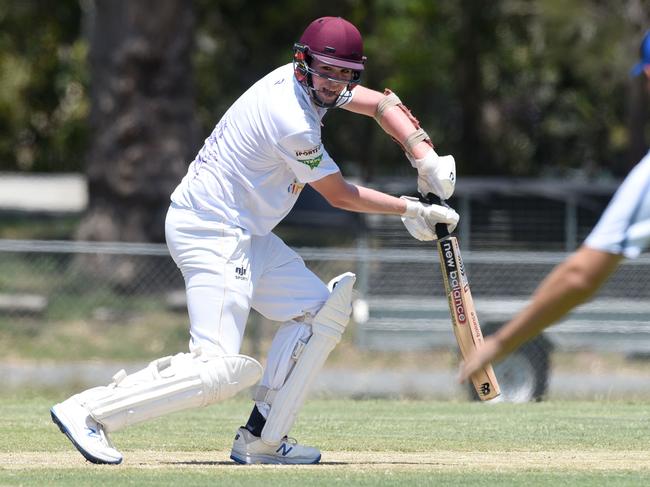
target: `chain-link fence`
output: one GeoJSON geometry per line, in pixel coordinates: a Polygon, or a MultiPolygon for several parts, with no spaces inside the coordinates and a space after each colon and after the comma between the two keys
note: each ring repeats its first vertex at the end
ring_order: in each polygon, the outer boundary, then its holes
{"type": "MultiPolygon", "coordinates": [[[[486,251],[572,251],[583,241],[599,218],[618,185],[616,181],[602,181],[582,182],[569,180],[547,179],[481,178],[463,177],[459,179],[454,196],[448,201],[461,216],[457,232],[464,249],[486,251]]],[[[406,238],[400,220],[379,215],[374,215],[366,218],[369,237],[378,245],[387,248],[419,247],[417,241],[406,238]]],[[[392,179],[378,183],[377,188],[392,194],[414,194],[413,179],[392,179]]]]}
{"type": "MultiPolygon", "coordinates": [[[[187,341],[187,324],[182,277],[164,246],[156,245],[0,240],[0,344],[4,344],[5,358],[50,359],[106,359],[139,360],[185,349],[187,341]]],[[[298,248],[308,266],[325,281],[345,271],[354,271],[358,276],[352,329],[354,349],[373,352],[407,352],[433,350],[456,350],[435,247],[429,244],[407,249],[371,249],[361,238],[356,248],[298,248]]],[[[518,394],[527,399],[540,398],[546,390],[549,377],[551,350],[561,351],[618,352],[639,357],[650,354],[650,257],[643,256],[638,260],[625,262],[592,303],[582,307],[559,325],[550,329],[544,337],[526,346],[510,366],[496,371],[504,382],[518,384],[518,394]]],[[[484,333],[489,333],[515,313],[550,269],[565,257],[562,253],[466,251],[463,255],[484,333]]],[[[260,330],[259,316],[252,315],[246,345],[249,351],[259,351],[260,341],[269,333],[260,330]]]]}

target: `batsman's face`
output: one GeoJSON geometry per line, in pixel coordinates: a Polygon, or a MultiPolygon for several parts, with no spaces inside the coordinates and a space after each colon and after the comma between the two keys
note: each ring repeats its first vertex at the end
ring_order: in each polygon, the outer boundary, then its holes
{"type": "Polygon", "coordinates": [[[313,87],[320,100],[326,103],[333,103],[353,78],[353,72],[351,69],[338,67],[327,64],[314,59],[312,62],[311,67],[315,74],[312,78],[313,87]]]}

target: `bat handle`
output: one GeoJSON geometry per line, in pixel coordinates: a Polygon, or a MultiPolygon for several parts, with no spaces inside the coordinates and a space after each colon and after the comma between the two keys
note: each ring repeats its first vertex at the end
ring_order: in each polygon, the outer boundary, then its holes
{"type": "MultiPolygon", "coordinates": [[[[435,224],[435,233],[439,239],[445,237],[449,236],[449,232],[446,224],[442,223],[435,224]]],[[[426,197],[426,202],[430,204],[439,204],[442,206],[449,207],[445,200],[441,198],[437,198],[433,193],[428,193],[426,197]]]]}

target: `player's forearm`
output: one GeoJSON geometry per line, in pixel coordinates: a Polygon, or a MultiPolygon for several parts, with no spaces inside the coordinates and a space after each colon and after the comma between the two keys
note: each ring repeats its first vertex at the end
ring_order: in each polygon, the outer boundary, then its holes
{"type": "MultiPolygon", "coordinates": [[[[416,129],[413,124],[399,107],[395,106],[388,109],[384,113],[380,125],[385,132],[403,145],[407,139],[416,129]]],[[[423,141],[412,147],[411,153],[414,158],[419,159],[423,158],[427,153],[434,149],[427,143],[423,141]]]]}
{"type": "Polygon", "coordinates": [[[345,210],[359,212],[401,215],[405,213],[407,205],[406,201],[363,186],[358,186],[345,180],[339,171],[316,181],[311,182],[310,185],[326,199],[330,205],[345,210]]]}
{"type": "MultiPolygon", "coordinates": [[[[380,109],[381,103],[388,98],[386,94],[360,86],[357,86],[354,90],[354,96],[351,102],[343,108],[351,111],[375,118],[383,130],[403,146],[407,140],[418,128],[401,107],[394,105],[382,110],[380,109]]],[[[410,151],[412,156],[417,159],[423,158],[432,148],[430,144],[422,141],[413,146],[410,151]]]]}
{"type": "Polygon", "coordinates": [[[402,215],[406,210],[406,201],[380,192],[369,188],[348,183],[348,191],[341,193],[338,199],[331,203],[336,207],[350,211],[368,213],[387,214],[402,215]]]}
{"type": "Polygon", "coordinates": [[[562,318],[575,307],[589,299],[616,268],[621,258],[620,256],[609,254],[582,246],[578,251],[557,267],[544,279],[535,292],[530,303],[516,316],[496,333],[494,337],[499,343],[500,347],[499,358],[509,353],[525,342],[534,337],[547,327],[562,318]]]}

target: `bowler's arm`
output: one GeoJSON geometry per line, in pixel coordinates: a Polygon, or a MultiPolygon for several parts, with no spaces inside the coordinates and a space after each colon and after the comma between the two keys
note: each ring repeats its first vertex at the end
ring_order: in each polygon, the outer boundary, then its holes
{"type": "Polygon", "coordinates": [[[533,295],[530,303],[509,322],[492,335],[486,338],[483,346],[467,358],[461,369],[460,380],[466,380],[472,373],[491,361],[501,359],[524,343],[540,333],[545,328],[559,320],[575,307],[589,299],[602,285],[616,269],[623,257],[619,255],[597,250],[583,245],[577,251],[556,267],[542,282],[533,295]]]}

